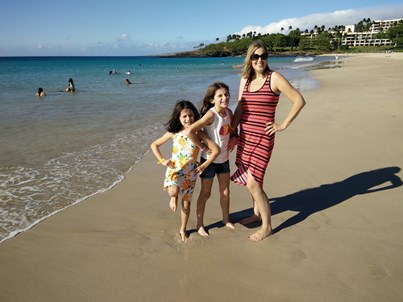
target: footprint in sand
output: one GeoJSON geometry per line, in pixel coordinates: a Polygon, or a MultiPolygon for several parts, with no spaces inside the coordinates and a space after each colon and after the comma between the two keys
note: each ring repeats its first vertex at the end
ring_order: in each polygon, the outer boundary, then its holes
{"type": "Polygon", "coordinates": [[[301,249],[297,249],[291,252],[291,260],[292,260],[300,262],[308,258],[307,257],[307,256],[305,252],[301,249]]]}
{"type": "Polygon", "coordinates": [[[370,264],[369,267],[369,275],[377,279],[382,279],[389,275],[388,274],[385,268],[382,266],[374,264],[370,264]]]}

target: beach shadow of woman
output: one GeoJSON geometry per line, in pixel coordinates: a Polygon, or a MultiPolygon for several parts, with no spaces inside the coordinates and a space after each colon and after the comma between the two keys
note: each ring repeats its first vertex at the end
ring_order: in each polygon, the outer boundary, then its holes
{"type": "MultiPolygon", "coordinates": [[[[367,194],[399,187],[403,184],[402,180],[396,174],[402,170],[398,167],[388,167],[361,173],[352,176],[342,181],[331,184],[324,184],[319,187],[306,189],[283,197],[271,198],[271,208],[272,216],[287,211],[294,211],[298,213],[275,228],[273,231],[275,233],[301,222],[312,214],[334,206],[348,200],[356,195],[363,194],[367,194]]],[[[240,221],[240,220],[253,214],[253,207],[245,210],[237,212],[231,214],[231,220],[235,223],[240,221]]],[[[219,223],[215,223],[206,227],[207,230],[216,227],[220,227],[219,223]]],[[[254,228],[260,224],[252,223],[246,227],[254,228]]]]}

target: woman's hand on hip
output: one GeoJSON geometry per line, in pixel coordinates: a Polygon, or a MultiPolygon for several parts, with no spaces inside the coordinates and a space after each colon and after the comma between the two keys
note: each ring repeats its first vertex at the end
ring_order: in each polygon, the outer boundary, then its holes
{"type": "Polygon", "coordinates": [[[265,130],[266,134],[271,135],[272,135],[277,132],[282,131],[285,129],[281,124],[279,124],[272,122],[268,122],[267,121],[265,130]]]}

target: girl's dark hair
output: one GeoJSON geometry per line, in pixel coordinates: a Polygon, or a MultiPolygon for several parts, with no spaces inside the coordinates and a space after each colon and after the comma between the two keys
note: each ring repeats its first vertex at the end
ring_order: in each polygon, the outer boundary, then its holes
{"type": "Polygon", "coordinates": [[[185,100],[179,100],[176,104],[174,108],[170,119],[165,125],[165,127],[167,131],[173,133],[177,133],[181,131],[183,127],[180,121],[180,117],[182,110],[187,109],[189,109],[193,111],[194,117],[194,121],[197,121],[199,118],[199,114],[196,108],[193,104],[192,102],[185,100]]]}
{"type": "Polygon", "coordinates": [[[39,94],[43,92],[43,88],[39,87],[38,90],[38,92],[39,94]]]}
{"type": "Polygon", "coordinates": [[[215,105],[211,102],[214,98],[215,94],[218,89],[226,89],[229,95],[229,86],[224,83],[220,82],[215,82],[208,87],[205,95],[202,101],[202,105],[200,110],[201,116],[204,116],[209,109],[213,107],[215,105]]]}

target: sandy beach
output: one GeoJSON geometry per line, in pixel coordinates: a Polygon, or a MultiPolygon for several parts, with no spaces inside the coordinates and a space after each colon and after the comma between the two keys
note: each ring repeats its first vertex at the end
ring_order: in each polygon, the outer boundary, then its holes
{"type": "MultiPolygon", "coordinates": [[[[265,178],[265,189],[271,201],[274,235],[256,244],[246,239],[258,226],[243,226],[237,222],[250,213],[252,204],[246,188],[231,184],[231,217],[237,229],[233,230],[223,228],[216,183],[206,209],[205,222],[212,238],[201,238],[195,231],[196,221],[195,212],[198,187],[195,192],[190,223],[190,240],[184,245],[179,238],[180,212],[172,213],[168,206],[168,196],[162,189],[164,169],[150,152],[128,175],[126,179],[107,192],[96,195],[47,219],[30,230],[0,244],[0,302],[49,301],[204,301],[403,301],[403,193],[403,136],[403,53],[341,56],[333,68],[313,70],[311,75],[320,82],[321,88],[303,93],[307,104],[290,128],[276,135],[276,146],[265,178]]],[[[281,120],[291,103],[282,98],[276,119],[281,120]]],[[[234,153],[230,165],[234,169],[234,153]]]]}

